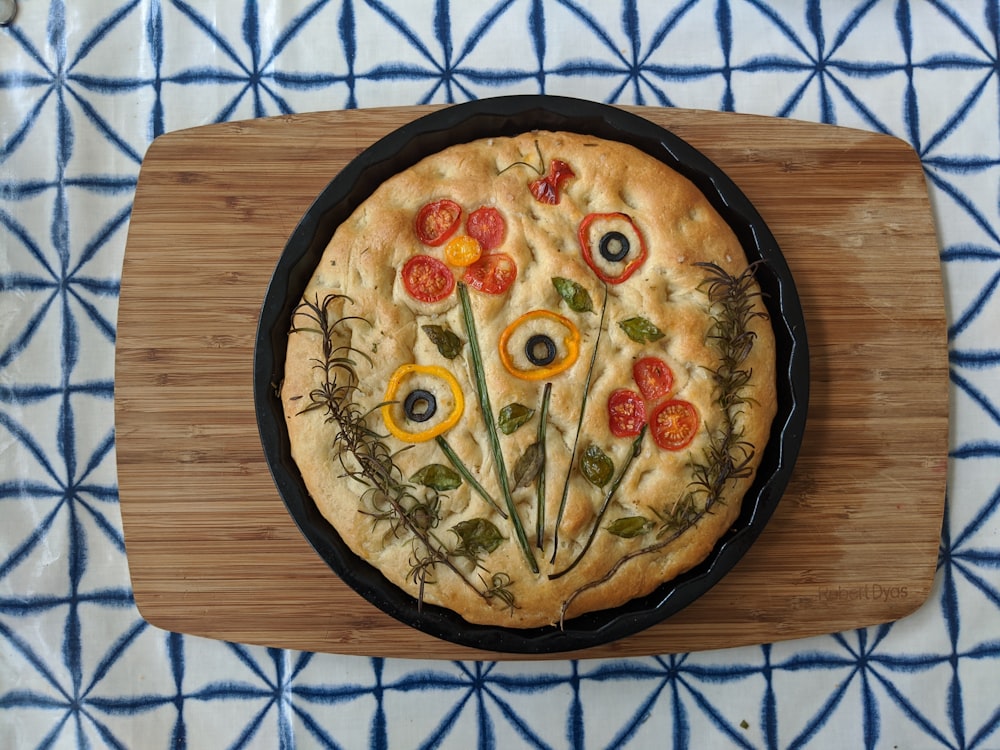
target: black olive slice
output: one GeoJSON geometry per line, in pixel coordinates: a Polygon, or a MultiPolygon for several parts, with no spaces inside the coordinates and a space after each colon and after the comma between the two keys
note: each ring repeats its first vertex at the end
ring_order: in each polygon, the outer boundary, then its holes
{"type": "Polygon", "coordinates": [[[545,366],[550,364],[555,360],[557,352],[557,348],[555,343],[552,338],[544,334],[535,334],[528,339],[525,345],[525,354],[530,363],[536,366],[545,366]]]}
{"type": "Polygon", "coordinates": [[[414,422],[421,423],[426,421],[433,417],[437,410],[437,402],[435,396],[429,391],[422,389],[415,389],[408,394],[403,404],[404,412],[407,418],[414,422]]]}
{"type": "Polygon", "coordinates": [[[599,243],[599,252],[604,259],[610,262],[617,262],[622,260],[628,255],[630,248],[630,244],[628,238],[620,232],[614,231],[610,231],[602,236],[599,243]]]}

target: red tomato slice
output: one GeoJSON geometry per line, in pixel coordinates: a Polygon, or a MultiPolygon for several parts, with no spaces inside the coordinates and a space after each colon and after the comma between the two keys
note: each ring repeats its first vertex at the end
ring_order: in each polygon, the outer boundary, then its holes
{"type": "Polygon", "coordinates": [[[558,194],[548,177],[542,177],[530,183],[529,188],[532,195],[539,202],[551,205],[557,204],[559,199],[558,194]]]}
{"type": "Polygon", "coordinates": [[[694,406],[688,402],[680,400],[669,400],[655,408],[649,419],[650,429],[653,438],[657,445],[666,450],[676,451],[685,447],[692,441],[699,427],[699,418],[694,406]]]}
{"type": "Polygon", "coordinates": [[[466,222],[466,233],[478,241],[484,252],[490,252],[502,244],[505,234],[506,227],[504,218],[496,208],[483,206],[477,209],[468,216],[466,222]]]}
{"type": "Polygon", "coordinates": [[[626,389],[618,389],[611,393],[608,400],[608,409],[609,427],[614,437],[632,437],[638,435],[642,428],[646,423],[646,414],[645,407],[642,397],[634,391],[626,389]]]}
{"type": "Polygon", "coordinates": [[[417,235],[422,243],[431,246],[440,246],[452,235],[459,226],[462,210],[458,204],[448,199],[443,199],[426,204],[421,208],[417,215],[415,225],[417,235]]]}
{"type": "Polygon", "coordinates": [[[429,303],[440,301],[451,293],[455,285],[455,278],[448,266],[438,259],[425,255],[416,255],[407,260],[402,269],[401,276],[405,288],[409,295],[419,301],[429,303]]]}
{"type": "Polygon", "coordinates": [[[673,374],[668,365],[661,359],[652,356],[639,359],[633,366],[633,374],[634,380],[644,398],[650,401],[658,399],[669,394],[673,384],[673,374]]]}
{"type": "Polygon", "coordinates": [[[560,199],[560,191],[567,179],[576,176],[571,167],[564,161],[554,159],[550,162],[548,174],[532,182],[529,187],[533,196],[540,202],[552,205],[558,204],[560,199]]]}
{"type": "Polygon", "coordinates": [[[511,285],[517,276],[517,268],[513,259],[505,253],[492,253],[481,256],[479,260],[467,267],[464,276],[465,282],[471,287],[479,291],[491,294],[503,294],[511,285]]]}
{"type": "Polygon", "coordinates": [[[557,189],[561,188],[565,181],[576,175],[570,166],[565,162],[554,158],[550,163],[549,172],[549,177],[557,189]]]}

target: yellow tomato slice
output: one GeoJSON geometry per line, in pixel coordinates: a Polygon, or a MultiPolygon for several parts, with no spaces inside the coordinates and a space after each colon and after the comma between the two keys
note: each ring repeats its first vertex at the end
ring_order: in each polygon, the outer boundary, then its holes
{"type": "Polygon", "coordinates": [[[479,241],[470,235],[460,235],[449,240],[444,249],[445,260],[451,265],[464,267],[470,265],[478,260],[482,254],[482,247],[479,241]]]}

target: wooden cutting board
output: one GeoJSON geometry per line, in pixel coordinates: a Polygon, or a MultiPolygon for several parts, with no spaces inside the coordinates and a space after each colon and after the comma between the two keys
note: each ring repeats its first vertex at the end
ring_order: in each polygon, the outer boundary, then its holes
{"type": "MultiPolygon", "coordinates": [[[[136,191],[122,275],[116,354],[116,431],[121,510],[135,601],[148,622],[165,629],[226,640],[305,650],[401,657],[468,659],[538,658],[478,651],[425,636],[380,612],[341,582],[302,538],[272,484],[258,438],[252,395],[252,352],[259,309],[276,259],[303,212],[342,166],[380,136],[433,109],[413,107],[306,114],[213,125],[166,134],[153,141],[143,162],[136,191]]],[[[925,602],[933,582],[945,494],[948,423],[948,373],[946,325],[937,241],[921,165],[912,148],[890,136],[787,120],[690,110],[629,108],[679,135],[721,166],[756,205],[782,248],[798,286],[808,328],[812,374],[809,418],[800,458],[784,498],[758,542],[726,578],[696,603],[659,625],[614,644],[541,658],[633,656],[754,644],[844,630],[899,619],[925,602]]]]}

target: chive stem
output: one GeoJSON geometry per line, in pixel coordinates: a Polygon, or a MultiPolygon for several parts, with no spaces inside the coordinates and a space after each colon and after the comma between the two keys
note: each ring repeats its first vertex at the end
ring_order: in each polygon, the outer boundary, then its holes
{"type": "Polygon", "coordinates": [[[506,520],[508,517],[507,513],[501,508],[465,465],[442,435],[437,435],[436,441],[444,454],[455,469],[486,502],[490,505],[506,520]]]}
{"type": "Polygon", "coordinates": [[[512,497],[505,464],[490,401],[473,314],[465,282],[457,282],[458,294],[463,310],[463,319],[468,339],[470,357],[472,362],[478,398],[503,497],[521,549],[532,572],[536,574],[540,571],[533,555],[522,523],[512,497]]]}
{"type": "Polygon", "coordinates": [[[544,386],[539,424],[537,430],[537,440],[543,452],[543,460],[537,478],[536,488],[537,492],[536,529],[536,545],[539,550],[543,549],[546,502],[546,467],[547,461],[546,432],[548,413],[552,387],[552,382],[547,382],[544,386]]]}

